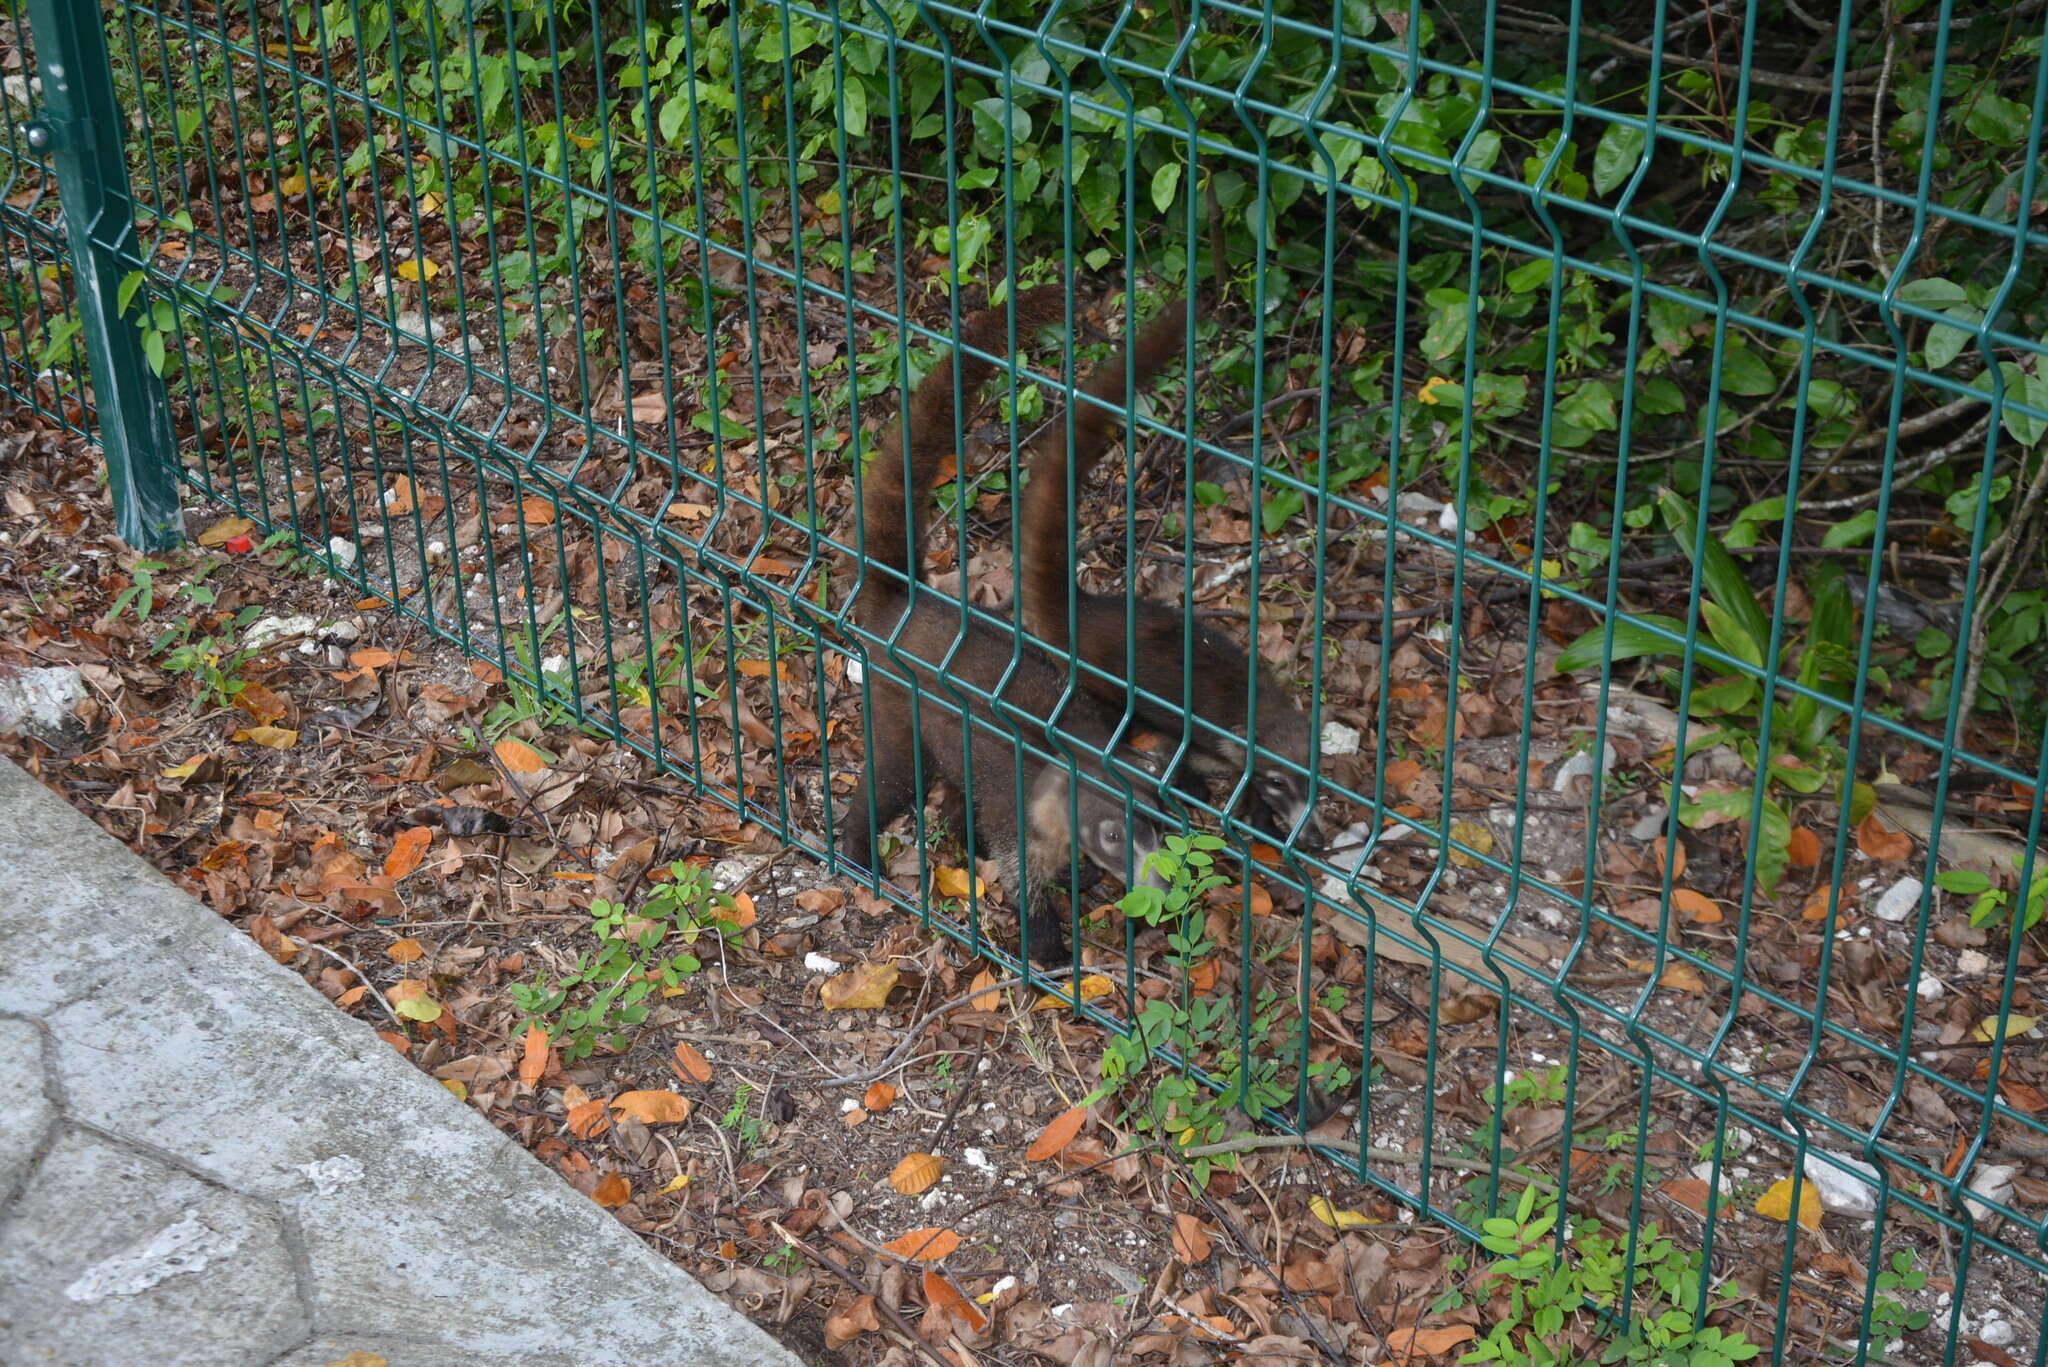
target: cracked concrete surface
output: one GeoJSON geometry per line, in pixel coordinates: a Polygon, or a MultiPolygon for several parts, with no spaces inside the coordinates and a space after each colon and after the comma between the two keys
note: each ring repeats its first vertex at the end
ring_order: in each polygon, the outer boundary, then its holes
{"type": "Polygon", "coordinates": [[[0,1361],[9,1367],[206,1364],[480,1367],[485,1364],[779,1367],[797,1360],[379,1040],[19,769],[0,762],[0,1072],[13,1086],[0,1115],[0,1361]]]}

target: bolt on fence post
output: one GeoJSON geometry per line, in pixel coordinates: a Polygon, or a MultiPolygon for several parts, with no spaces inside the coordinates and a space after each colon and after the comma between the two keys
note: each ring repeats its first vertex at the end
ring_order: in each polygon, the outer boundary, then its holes
{"type": "Polygon", "coordinates": [[[164,385],[146,364],[138,329],[122,317],[117,300],[125,262],[139,266],[130,186],[121,135],[122,111],[115,95],[102,14],[96,0],[28,0],[29,19],[42,86],[44,116],[27,130],[30,147],[49,155],[57,177],[67,249],[90,367],[95,408],[120,539],[138,550],[168,549],[183,538],[175,466],[177,451],[164,385]]]}

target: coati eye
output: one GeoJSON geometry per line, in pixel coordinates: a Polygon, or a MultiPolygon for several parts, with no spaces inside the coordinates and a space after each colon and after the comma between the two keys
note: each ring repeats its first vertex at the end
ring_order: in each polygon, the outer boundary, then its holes
{"type": "Polygon", "coordinates": [[[1111,822],[1103,822],[1099,828],[1099,838],[1100,842],[1106,850],[1115,850],[1121,848],[1123,841],[1123,833],[1120,827],[1111,822]]]}

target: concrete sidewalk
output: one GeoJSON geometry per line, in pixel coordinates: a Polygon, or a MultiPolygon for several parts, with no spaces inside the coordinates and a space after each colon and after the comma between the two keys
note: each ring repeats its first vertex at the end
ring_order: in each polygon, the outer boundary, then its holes
{"type": "Polygon", "coordinates": [[[0,1105],[0,1361],[9,1367],[204,1364],[378,1367],[595,1367],[781,1367],[799,1360],[640,1241],[375,1036],[12,764],[0,762],[0,1070],[14,1099],[0,1105]]]}

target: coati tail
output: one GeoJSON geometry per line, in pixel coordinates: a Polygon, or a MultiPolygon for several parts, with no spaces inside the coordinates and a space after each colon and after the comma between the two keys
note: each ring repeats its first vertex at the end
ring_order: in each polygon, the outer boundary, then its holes
{"type": "Polygon", "coordinates": [[[1068,593],[1072,580],[1065,533],[1069,514],[1067,462],[1071,450],[1075,487],[1104,456],[1118,427],[1127,378],[1133,395],[1180,356],[1185,335],[1186,300],[1177,297],[1151,322],[1092,372],[1067,410],[1066,421],[1053,424],[1040,439],[1031,458],[1028,480],[1022,499],[1019,584],[1019,609],[1026,628],[1058,649],[1066,649],[1069,638],[1068,593]]]}
{"type": "MultiPolygon", "coordinates": [[[[879,441],[866,471],[862,493],[863,558],[907,575],[910,584],[917,581],[928,497],[939,466],[953,449],[955,428],[955,368],[950,357],[935,363],[906,401],[901,414],[879,441]]],[[[997,307],[963,317],[957,349],[960,400],[970,405],[995,371],[996,363],[976,353],[1007,354],[1010,338],[1010,310],[997,307]]],[[[1061,318],[1063,289],[1055,284],[1022,291],[1015,297],[1016,336],[1020,339],[1061,318]]],[[[901,601],[906,592],[887,575],[876,575],[878,583],[864,592],[868,603],[878,606],[901,601]]]]}

